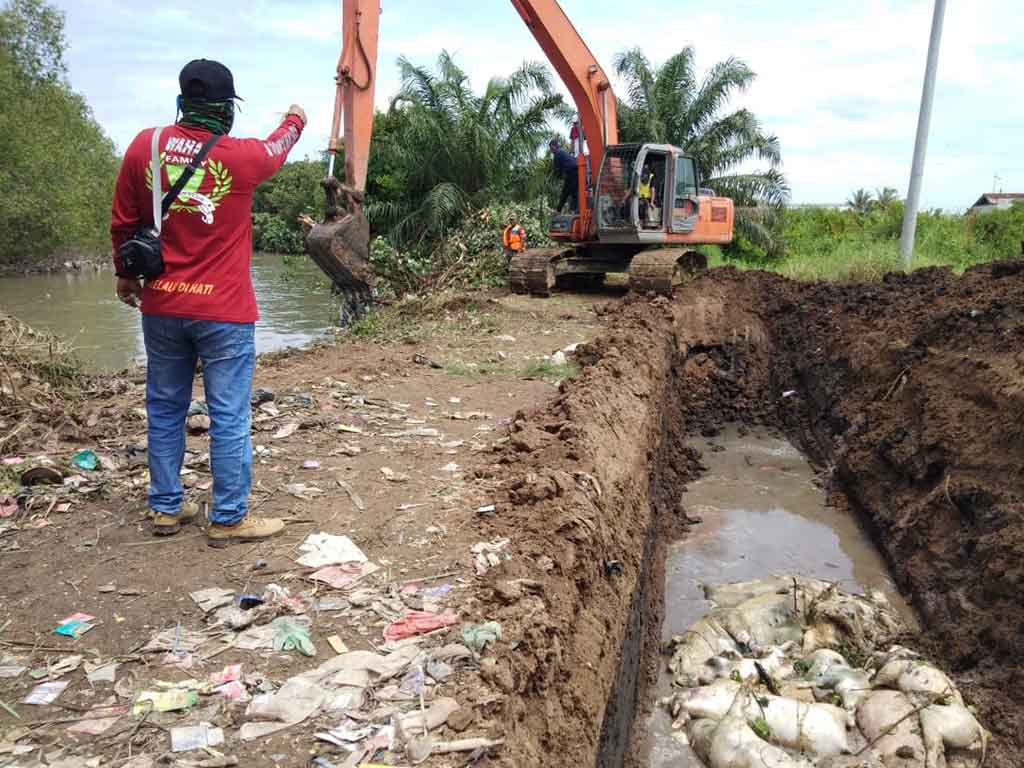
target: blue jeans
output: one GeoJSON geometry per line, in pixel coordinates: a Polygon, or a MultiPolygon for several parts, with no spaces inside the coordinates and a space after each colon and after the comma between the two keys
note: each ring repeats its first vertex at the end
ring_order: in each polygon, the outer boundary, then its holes
{"type": "Polygon", "coordinates": [[[183,489],[180,473],[184,457],[186,418],[191,399],[197,359],[202,361],[205,394],[211,421],[211,466],[213,477],[213,501],[209,516],[211,524],[232,525],[245,518],[251,485],[252,452],[250,399],[255,361],[254,324],[193,320],[165,316],[143,315],[143,329],[147,358],[148,455],[150,474],[149,506],[156,512],[176,517],[182,507],[183,489]]]}

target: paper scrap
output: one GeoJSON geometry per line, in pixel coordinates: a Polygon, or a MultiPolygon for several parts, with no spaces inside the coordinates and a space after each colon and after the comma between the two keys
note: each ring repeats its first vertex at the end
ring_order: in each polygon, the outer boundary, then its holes
{"type": "Polygon", "coordinates": [[[327,641],[336,654],[341,655],[349,652],[349,648],[347,646],[338,635],[332,635],[327,638],[327,641]]]}
{"type": "Polygon", "coordinates": [[[325,583],[336,589],[348,589],[366,577],[380,570],[379,566],[371,562],[357,563],[350,562],[337,565],[327,566],[316,571],[309,575],[308,579],[325,583]]]}
{"type": "Polygon", "coordinates": [[[70,682],[64,681],[53,681],[38,685],[20,702],[29,705],[48,705],[55,701],[68,686],[70,682]]]}
{"type": "Polygon", "coordinates": [[[171,738],[171,752],[182,752],[218,746],[224,743],[224,734],[222,729],[214,727],[208,723],[202,723],[195,725],[172,728],[170,732],[171,738]]]}
{"type": "Polygon", "coordinates": [[[77,612],[65,618],[54,630],[54,633],[76,639],[94,627],[91,623],[96,617],[81,612],[77,612]]]}
{"type": "Polygon", "coordinates": [[[300,564],[312,568],[321,568],[325,566],[351,562],[362,563],[367,561],[366,555],[346,536],[338,536],[321,532],[310,534],[304,542],[299,546],[299,550],[305,554],[296,561],[300,564]]]}

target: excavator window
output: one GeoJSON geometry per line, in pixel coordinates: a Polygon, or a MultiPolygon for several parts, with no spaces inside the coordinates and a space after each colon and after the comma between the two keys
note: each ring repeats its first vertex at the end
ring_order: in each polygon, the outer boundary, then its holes
{"type": "Polygon", "coordinates": [[[698,187],[694,159],[687,157],[678,157],[676,161],[675,200],[675,208],[683,208],[687,198],[694,197],[698,195],[698,187]]]}
{"type": "Polygon", "coordinates": [[[661,229],[663,225],[663,213],[665,200],[666,164],[667,157],[664,153],[656,151],[649,151],[643,162],[639,186],[641,192],[638,209],[640,226],[645,229],[661,229]],[[643,192],[649,186],[650,190],[649,196],[646,200],[643,192]]]}
{"type": "Polygon", "coordinates": [[[599,224],[602,229],[634,229],[633,210],[636,201],[635,187],[636,183],[634,168],[640,145],[621,145],[607,148],[599,179],[598,192],[598,202],[599,224]]]}

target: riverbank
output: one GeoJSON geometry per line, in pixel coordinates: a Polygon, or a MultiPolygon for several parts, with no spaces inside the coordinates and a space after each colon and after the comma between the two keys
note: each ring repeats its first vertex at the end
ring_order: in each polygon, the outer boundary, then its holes
{"type": "MultiPolygon", "coordinates": [[[[167,730],[207,722],[224,733],[223,751],[249,766],[304,766],[313,752],[335,765],[355,765],[346,749],[315,737],[330,728],[360,737],[339,743],[374,749],[396,711],[435,710],[434,745],[469,738],[505,742],[493,751],[495,765],[622,764],[643,706],[640,687],[660,662],[664,544],[700,524],[682,492],[704,470],[694,436],[715,435],[728,423],[786,435],[818,465],[840,509],[866,522],[902,590],[923,615],[925,635],[915,641],[948,669],[993,736],[987,765],[1010,768],[1021,755],[1015,687],[1000,684],[1020,674],[1019,648],[1000,628],[1017,611],[991,556],[1008,562],[1023,525],[1012,482],[1022,471],[1020,360],[1024,273],[1011,261],[955,276],[936,269],[867,286],[804,286],[767,274],[717,270],[668,299],[634,299],[609,291],[536,300],[498,292],[432,301],[425,315],[386,314],[333,345],[261,359],[255,384],[275,395],[254,408],[255,512],[288,520],[283,538],[213,551],[194,528],[167,540],[151,538],[144,515],[145,477],[141,381],[84,402],[73,417],[79,434],[43,433],[25,456],[49,455],[70,484],[35,487],[0,532],[0,645],[25,672],[0,680],[0,697],[21,715],[0,714],[6,741],[122,766],[129,752],[156,758],[171,745],[167,730]],[[262,647],[247,651],[191,594],[212,588],[267,597],[254,625],[301,612],[316,655],[262,647]],[[323,698],[291,727],[247,741],[261,708],[227,695],[258,696],[279,686],[323,698]],[[80,733],[82,714],[99,704],[128,705],[165,683],[190,701],[184,709],[132,718],[120,711],[99,734],[80,733]],[[372,566],[350,565],[320,574],[295,562],[308,535],[320,532],[349,537],[372,566]],[[69,684],[54,708],[19,703],[37,682],[30,669],[69,684]],[[96,618],[78,641],[52,632],[76,610],[96,618]],[[214,693],[210,676],[241,663],[241,685],[214,693]],[[117,660],[114,682],[87,681],[84,666],[117,660]],[[97,453],[98,470],[72,468],[69,461],[82,448],[97,453]],[[422,657],[398,638],[422,630],[422,657]],[[388,657],[337,654],[338,646],[388,657]]],[[[210,484],[206,436],[191,434],[184,479],[194,497],[203,502],[210,484]]],[[[454,759],[436,754],[426,765],[452,765],[454,759]]]]}

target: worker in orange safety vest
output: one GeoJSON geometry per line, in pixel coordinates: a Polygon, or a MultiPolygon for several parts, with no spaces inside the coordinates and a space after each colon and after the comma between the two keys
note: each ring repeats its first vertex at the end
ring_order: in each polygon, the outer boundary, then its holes
{"type": "Polygon", "coordinates": [[[526,230],[518,223],[518,217],[514,214],[510,214],[507,219],[507,225],[503,232],[502,240],[504,257],[507,265],[511,258],[526,249],[526,230]]]}

